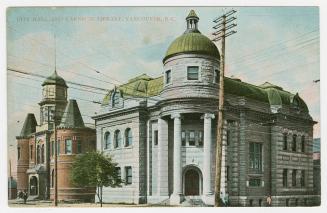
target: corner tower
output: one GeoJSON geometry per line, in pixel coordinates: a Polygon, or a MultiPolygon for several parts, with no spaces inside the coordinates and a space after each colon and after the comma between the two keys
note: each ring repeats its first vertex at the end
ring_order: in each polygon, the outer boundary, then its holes
{"type": "Polygon", "coordinates": [[[209,38],[202,34],[198,29],[199,18],[192,9],[186,18],[186,29],[184,33],[173,41],[170,45],[163,60],[164,76],[164,87],[162,93],[162,97],[165,99],[169,99],[191,97],[195,97],[217,98],[217,93],[219,73],[219,63],[220,55],[217,47],[209,38]],[[176,91],[178,88],[178,94],[176,91]]]}
{"type": "Polygon", "coordinates": [[[42,130],[49,130],[53,129],[54,118],[57,125],[59,125],[67,103],[67,90],[68,86],[66,84],[65,80],[57,74],[55,69],[54,73],[45,80],[42,85],[43,89],[42,94],[42,99],[40,103],[39,102],[40,108],[40,126],[42,130]]]}

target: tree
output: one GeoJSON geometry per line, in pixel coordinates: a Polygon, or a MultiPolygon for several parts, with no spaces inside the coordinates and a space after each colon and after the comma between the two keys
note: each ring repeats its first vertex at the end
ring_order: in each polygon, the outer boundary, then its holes
{"type": "Polygon", "coordinates": [[[102,197],[103,187],[114,187],[121,186],[122,182],[116,169],[117,164],[113,162],[110,156],[105,156],[102,152],[98,152],[94,151],[95,152],[88,152],[84,154],[80,155],[76,157],[72,166],[71,177],[72,182],[76,185],[82,187],[97,187],[96,193],[99,199],[102,208],[102,197]]]}

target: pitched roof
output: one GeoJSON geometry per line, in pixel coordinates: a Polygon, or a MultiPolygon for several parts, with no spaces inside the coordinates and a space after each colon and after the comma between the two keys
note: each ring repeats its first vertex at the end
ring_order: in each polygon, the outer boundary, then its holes
{"type": "Polygon", "coordinates": [[[42,86],[49,85],[59,85],[61,86],[68,87],[65,81],[62,77],[57,74],[56,69],[53,74],[45,79],[45,80],[42,84],[42,86]]]}
{"type": "Polygon", "coordinates": [[[186,19],[191,18],[195,18],[199,19],[199,18],[193,9],[189,12],[189,13],[187,17],[186,18],[186,19]]]}
{"type": "Polygon", "coordinates": [[[36,130],[37,122],[34,114],[32,113],[28,113],[23,125],[21,132],[19,136],[20,137],[26,137],[35,132],[36,130]]]}
{"type": "Polygon", "coordinates": [[[58,127],[59,128],[84,128],[85,126],[76,100],[70,99],[67,105],[61,120],[61,122],[58,127]]]}

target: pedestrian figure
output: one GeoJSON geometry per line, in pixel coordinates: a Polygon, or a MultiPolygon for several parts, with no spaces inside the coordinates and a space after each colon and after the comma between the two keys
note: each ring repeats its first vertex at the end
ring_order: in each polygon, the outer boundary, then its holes
{"type": "Polygon", "coordinates": [[[20,191],[18,193],[18,198],[23,199],[23,193],[24,192],[20,191]]]}
{"type": "Polygon", "coordinates": [[[24,203],[25,205],[28,197],[28,194],[26,190],[24,190],[23,195],[24,203]]]}
{"type": "Polygon", "coordinates": [[[271,195],[268,195],[266,201],[267,201],[267,205],[270,206],[272,205],[272,200],[271,195]]]}

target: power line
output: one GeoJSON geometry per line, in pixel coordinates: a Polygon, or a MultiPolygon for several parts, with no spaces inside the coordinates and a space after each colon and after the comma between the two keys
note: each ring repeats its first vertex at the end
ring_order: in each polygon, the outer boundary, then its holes
{"type": "Polygon", "coordinates": [[[311,31],[310,31],[295,37],[293,37],[289,39],[281,41],[279,40],[275,42],[274,42],[269,46],[262,48],[251,53],[247,54],[244,55],[233,59],[235,63],[236,62],[242,60],[246,59],[245,58],[254,56],[261,52],[265,52],[269,50],[274,48],[275,46],[279,46],[285,44],[287,44],[289,42],[293,42],[298,39],[310,34],[314,32],[320,31],[318,30],[320,29],[315,29],[311,31]]]}
{"type": "MultiPolygon", "coordinates": [[[[7,70],[13,72],[19,73],[21,74],[34,76],[43,78],[47,78],[48,77],[43,75],[32,73],[26,72],[21,70],[10,68],[8,66],[7,70]]],[[[104,91],[108,92],[107,91],[109,90],[102,88],[93,86],[79,83],[74,82],[70,81],[66,81],[67,83],[79,86],[88,88],[93,89],[104,91]]]]}

